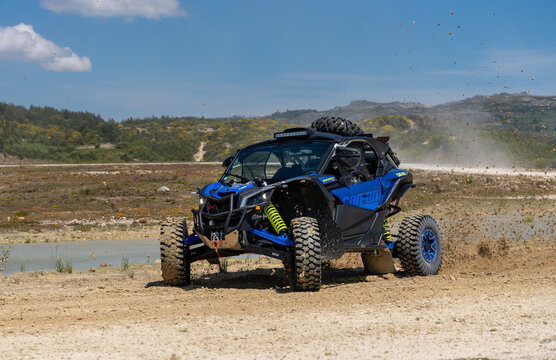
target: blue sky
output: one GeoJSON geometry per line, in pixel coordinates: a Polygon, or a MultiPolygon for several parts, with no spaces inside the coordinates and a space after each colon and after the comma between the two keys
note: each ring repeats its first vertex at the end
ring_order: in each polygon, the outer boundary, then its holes
{"type": "Polygon", "coordinates": [[[198,116],[263,115],[279,110],[309,108],[326,109],[358,99],[373,101],[417,101],[432,105],[480,94],[529,91],[533,94],[556,95],[556,31],[553,16],[556,11],[556,2],[549,1],[240,1],[135,0],[137,5],[125,8],[120,0],[2,0],[0,4],[0,101],[24,105],[37,105],[88,111],[117,120],[154,115],[194,115],[198,116]]]}

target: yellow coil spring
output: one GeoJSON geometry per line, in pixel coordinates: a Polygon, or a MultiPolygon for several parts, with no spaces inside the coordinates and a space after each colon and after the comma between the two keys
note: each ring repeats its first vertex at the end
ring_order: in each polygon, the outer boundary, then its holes
{"type": "Polygon", "coordinates": [[[389,242],[392,241],[392,236],[390,231],[390,227],[388,219],[385,219],[384,224],[384,232],[385,240],[389,242]]]}
{"type": "Polygon", "coordinates": [[[271,203],[269,203],[269,205],[264,208],[264,212],[268,218],[273,227],[277,234],[279,234],[284,231],[287,230],[287,226],[278,212],[275,206],[271,203]]]}

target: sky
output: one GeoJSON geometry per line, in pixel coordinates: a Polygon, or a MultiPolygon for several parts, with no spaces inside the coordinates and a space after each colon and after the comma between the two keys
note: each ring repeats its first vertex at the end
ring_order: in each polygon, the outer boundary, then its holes
{"type": "Polygon", "coordinates": [[[254,116],[290,109],[327,109],[361,99],[379,102],[402,101],[433,105],[481,94],[529,92],[536,95],[556,95],[556,28],[553,17],[556,12],[556,1],[344,1],[180,0],[0,0],[0,101],[27,106],[48,106],[95,113],[118,121],[131,117],[162,116],[200,116],[211,117],[237,115],[254,116]]]}

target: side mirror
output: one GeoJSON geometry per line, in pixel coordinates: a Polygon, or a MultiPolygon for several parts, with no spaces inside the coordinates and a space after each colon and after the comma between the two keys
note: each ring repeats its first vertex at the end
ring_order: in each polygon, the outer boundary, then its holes
{"type": "Polygon", "coordinates": [[[225,168],[228,168],[232,161],[234,157],[235,156],[231,156],[227,157],[222,163],[221,166],[225,168]]]}

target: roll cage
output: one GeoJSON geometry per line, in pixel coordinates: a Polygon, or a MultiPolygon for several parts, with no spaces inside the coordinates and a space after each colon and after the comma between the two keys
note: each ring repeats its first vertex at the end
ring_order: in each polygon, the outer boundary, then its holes
{"type": "MultiPolygon", "coordinates": [[[[382,137],[374,138],[372,134],[367,134],[351,137],[347,137],[329,133],[318,132],[311,129],[301,128],[286,129],[284,132],[275,134],[274,139],[268,140],[247,146],[238,150],[236,154],[222,162],[226,169],[219,181],[222,182],[225,175],[231,173],[233,164],[240,153],[246,150],[269,146],[288,146],[296,144],[313,142],[317,141],[331,144],[323,155],[320,163],[315,170],[314,175],[325,175],[330,167],[330,163],[336,154],[338,148],[359,148],[362,158],[360,160],[366,164],[370,179],[384,175],[390,170],[397,167],[399,161],[396,157],[388,144],[389,137],[382,137]],[[304,131],[305,135],[301,135],[287,136],[288,133],[296,134],[304,131]],[[285,134],[286,136],[276,137],[278,134],[285,134]]],[[[339,178],[343,178],[346,175],[341,173],[339,178]]],[[[309,174],[300,174],[296,177],[309,174]]],[[[281,180],[287,180],[287,178],[281,180]]]]}

